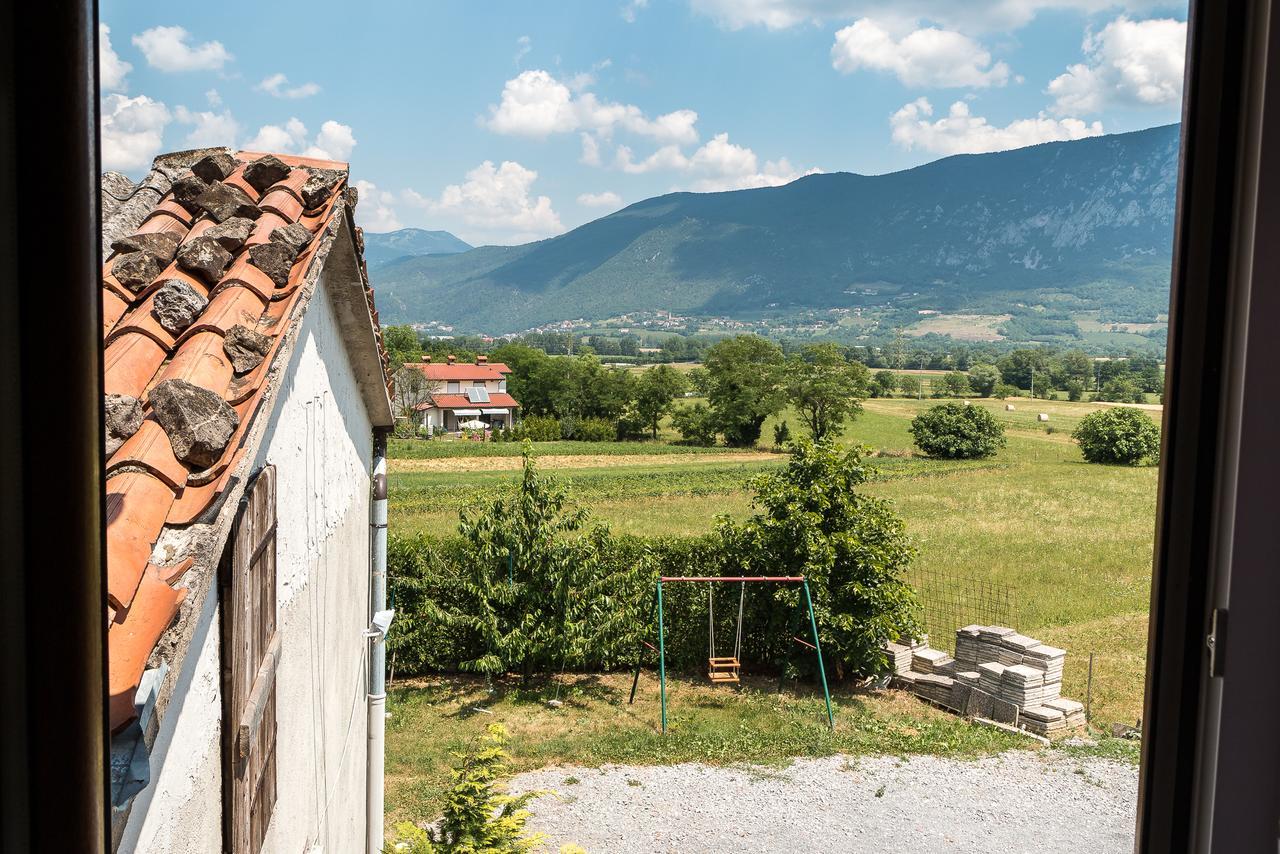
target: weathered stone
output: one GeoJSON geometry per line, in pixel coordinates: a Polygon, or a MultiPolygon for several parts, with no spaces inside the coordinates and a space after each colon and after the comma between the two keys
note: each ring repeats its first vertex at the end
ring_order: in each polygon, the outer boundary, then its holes
{"type": "Polygon", "coordinates": [[[190,171],[207,183],[211,183],[223,180],[233,172],[236,167],[236,161],[231,155],[224,152],[216,152],[206,156],[193,164],[190,171]]]}
{"type": "Polygon", "coordinates": [[[353,186],[348,186],[344,191],[344,198],[348,207],[354,210],[357,206],[359,201],[359,194],[357,188],[353,186]]]}
{"type": "Polygon", "coordinates": [[[342,175],[339,170],[319,169],[312,168],[308,170],[310,176],[301,189],[302,199],[306,208],[310,210],[320,207],[329,199],[335,185],[342,175]]]}
{"type": "Polygon", "coordinates": [[[206,236],[215,240],[226,250],[233,253],[237,251],[250,236],[254,224],[252,220],[241,217],[233,217],[206,230],[201,236],[206,236]]]}
{"type": "Polygon", "coordinates": [[[221,223],[234,217],[244,217],[255,221],[262,213],[242,189],[233,185],[218,182],[210,185],[197,199],[196,203],[199,207],[209,213],[217,222],[221,223]]]}
{"type": "Polygon", "coordinates": [[[150,392],[149,399],[154,416],[166,433],[176,458],[199,469],[209,468],[220,459],[239,423],[239,419],[233,408],[219,394],[180,379],[169,379],[159,383],[150,392]]]}
{"type": "Polygon", "coordinates": [[[232,362],[233,368],[236,374],[243,374],[256,368],[263,360],[269,351],[271,343],[271,338],[243,325],[238,324],[228,329],[224,341],[224,350],[232,362]]]}
{"type": "Polygon", "coordinates": [[[161,326],[171,334],[177,336],[187,329],[207,306],[208,300],[187,283],[178,279],[168,279],[154,295],[152,313],[161,326]]]}
{"type": "Polygon", "coordinates": [[[173,260],[180,240],[180,235],[171,232],[140,233],[114,240],[111,244],[111,249],[120,253],[128,253],[142,251],[152,254],[162,265],[166,265],[173,260]]]}
{"type": "Polygon", "coordinates": [[[246,166],[243,174],[246,181],[261,193],[271,186],[279,182],[289,175],[291,168],[273,155],[268,154],[251,162],[246,166]]]}
{"type": "Polygon", "coordinates": [[[297,253],[291,246],[282,242],[269,242],[252,246],[249,250],[250,263],[268,275],[277,287],[283,287],[287,285],[290,272],[297,253]]]}
{"type": "Polygon", "coordinates": [[[365,248],[365,241],[363,227],[356,226],[354,230],[356,247],[358,252],[363,255],[365,248]]]}
{"type": "Polygon", "coordinates": [[[105,415],[105,454],[107,458],[111,457],[121,445],[139,429],[143,420],[142,407],[136,398],[120,394],[107,394],[104,401],[105,415]]]}
{"type": "Polygon", "coordinates": [[[172,186],[173,199],[191,212],[197,212],[201,209],[198,201],[199,197],[209,189],[210,185],[207,181],[189,172],[176,179],[172,186]]]}
{"type": "Polygon", "coordinates": [[[206,235],[201,235],[183,244],[179,249],[177,255],[177,262],[180,267],[192,273],[211,285],[217,282],[233,259],[232,255],[215,239],[206,235]]]}
{"type": "Polygon", "coordinates": [[[305,249],[312,239],[312,233],[300,223],[291,223],[288,225],[275,228],[271,233],[269,239],[274,242],[284,243],[292,248],[295,255],[305,249]]]}
{"type": "Polygon", "coordinates": [[[150,284],[163,269],[165,265],[152,253],[139,250],[118,256],[112,266],[112,273],[123,286],[136,293],[150,284]]]}

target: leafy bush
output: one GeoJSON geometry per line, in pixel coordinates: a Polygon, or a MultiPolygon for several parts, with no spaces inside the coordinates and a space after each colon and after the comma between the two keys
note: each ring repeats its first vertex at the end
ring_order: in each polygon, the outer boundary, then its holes
{"type": "Polygon", "coordinates": [[[936,405],[913,419],[910,428],[915,444],[923,451],[932,456],[951,459],[972,459],[992,456],[1006,444],[1003,427],[988,410],[983,407],[952,402],[936,405]]]}
{"type": "Polygon", "coordinates": [[[708,447],[715,444],[717,431],[715,414],[704,404],[698,403],[691,406],[677,409],[672,417],[672,424],[681,435],[684,441],[689,444],[708,447]]]}
{"type": "Polygon", "coordinates": [[[1071,436],[1080,446],[1085,461],[1092,463],[1128,465],[1137,465],[1148,458],[1158,463],[1160,438],[1159,427],[1141,410],[1125,407],[1113,407],[1091,413],[1081,419],[1071,436]]]}
{"type": "Polygon", "coordinates": [[[553,417],[532,415],[523,419],[519,426],[518,438],[527,439],[533,441],[553,441],[561,439],[561,426],[559,420],[553,417]]]}
{"type": "Polygon", "coordinates": [[[589,441],[593,442],[612,441],[617,438],[617,425],[609,420],[601,418],[584,418],[577,421],[575,434],[573,438],[580,441],[589,441]]]}
{"type": "Polygon", "coordinates": [[[969,384],[973,391],[983,397],[990,397],[1001,382],[1001,375],[998,368],[992,364],[980,363],[971,366],[969,370],[968,379],[969,384]]]}
{"type": "Polygon", "coordinates": [[[443,815],[436,826],[425,830],[409,822],[402,822],[395,827],[397,839],[391,850],[408,854],[514,854],[531,851],[542,845],[543,834],[525,835],[525,824],[531,815],[527,808],[528,803],[542,792],[530,792],[517,797],[500,793],[497,789],[497,780],[505,771],[507,732],[501,724],[490,724],[477,746],[464,754],[454,754],[462,763],[451,770],[452,784],[446,793],[443,815]]]}
{"type": "Polygon", "coordinates": [[[992,396],[1000,399],[1004,399],[1011,397],[1018,396],[1020,392],[1018,388],[1006,383],[999,383],[994,387],[992,396]]]}
{"type": "Polygon", "coordinates": [[[788,423],[784,420],[775,425],[774,430],[774,446],[780,448],[784,446],[792,439],[788,423]]]}

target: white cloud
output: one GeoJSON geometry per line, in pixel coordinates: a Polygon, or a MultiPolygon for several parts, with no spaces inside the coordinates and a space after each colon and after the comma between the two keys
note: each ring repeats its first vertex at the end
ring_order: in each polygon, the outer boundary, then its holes
{"type": "Polygon", "coordinates": [[[189,45],[190,34],[184,28],[176,26],[157,26],[132,37],[132,43],[144,53],[149,65],[163,71],[172,72],[207,70],[219,70],[233,58],[219,41],[211,41],[198,45],[189,45]]]}
{"type": "Polygon", "coordinates": [[[586,193],[580,194],[577,198],[577,202],[581,205],[588,207],[602,207],[617,208],[622,205],[622,199],[617,193],[610,191],[605,191],[600,193],[586,193]]]}
{"type": "Polygon", "coordinates": [[[222,98],[217,90],[212,88],[206,91],[205,96],[208,106],[215,108],[222,105],[222,98]]]}
{"type": "Polygon", "coordinates": [[[964,3],[953,0],[690,0],[694,10],[715,20],[724,27],[738,29],[749,26],[763,26],[770,29],[783,29],[809,22],[845,21],[865,17],[902,23],[924,19],[942,26],[971,34],[979,32],[1007,32],[1026,25],[1041,11],[1062,10],[1093,14],[1122,7],[1131,12],[1169,5],[1161,0],[968,0],[964,3]]]}
{"type": "Polygon", "coordinates": [[[658,171],[682,172],[693,178],[690,188],[699,191],[717,191],[782,185],[805,175],[816,173],[819,169],[797,170],[785,157],[775,161],[766,161],[761,168],[757,156],[752,149],[730,142],[727,133],[721,133],[687,156],[675,145],[664,146],[642,161],[635,161],[630,149],[623,145],[617,147],[615,163],[617,167],[630,174],[640,174],[658,171]]]}
{"type": "Polygon", "coordinates": [[[934,110],[929,101],[922,97],[904,106],[890,117],[893,141],[907,149],[919,149],[942,154],[977,153],[1007,150],[1045,142],[1072,140],[1101,135],[1104,131],[1101,122],[1086,123],[1078,118],[1053,119],[1042,113],[1035,118],[1015,120],[1005,127],[990,126],[985,118],[971,115],[968,104],[963,101],[954,101],[946,117],[930,122],[934,110]]]}
{"type": "Polygon", "coordinates": [[[284,99],[299,99],[313,96],[321,92],[321,87],[312,81],[296,86],[289,86],[287,76],[282,73],[277,73],[264,78],[255,88],[274,97],[284,99]]]}
{"type": "Polygon", "coordinates": [[[179,123],[193,126],[184,141],[186,146],[192,148],[199,148],[217,146],[234,146],[240,130],[239,124],[233,117],[229,109],[219,113],[211,111],[192,111],[184,106],[178,106],[174,112],[174,116],[179,123]]]}
{"type": "Polygon", "coordinates": [[[395,200],[394,194],[380,190],[371,182],[360,180],[355,182],[359,200],[356,209],[356,217],[358,225],[371,232],[385,232],[398,230],[404,227],[393,207],[395,200]]]}
{"type": "Polygon", "coordinates": [[[514,161],[505,161],[496,167],[492,161],[485,161],[466,174],[464,182],[447,186],[437,199],[426,198],[411,191],[405,193],[405,200],[420,207],[437,218],[447,220],[450,229],[472,243],[491,241],[523,242],[555,235],[565,230],[558,215],[554,210],[550,198],[544,195],[534,196],[531,191],[538,174],[514,161]]]}
{"type": "Polygon", "coordinates": [[[126,61],[122,60],[115,52],[110,41],[110,29],[108,25],[100,22],[99,27],[98,56],[99,62],[99,84],[101,89],[110,92],[124,92],[127,88],[127,75],[132,69],[132,65],[126,61]]]}
{"type": "Polygon", "coordinates": [[[992,63],[992,56],[980,43],[960,33],[931,27],[916,29],[896,39],[891,32],[873,20],[864,18],[838,31],[831,52],[833,66],[841,72],[850,73],[862,69],[893,73],[904,85],[914,87],[974,87],[1003,86],[1009,78],[1009,67],[1003,62],[992,63]]]}
{"type": "Polygon", "coordinates": [[[121,94],[111,94],[101,101],[101,145],[103,168],[131,172],[148,167],[155,156],[161,149],[164,129],[171,120],[171,115],[165,105],[146,96],[128,97],[121,94]]]}
{"type": "Polygon", "coordinates": [[[517,48],[513,60],[514,64],[519,66],[524,57],[532,50],[531,38],[527,35],[522,35],[517,40],[517,48]]]}
{"type": "Polygon", "coordinates": [[[246,150],[280,153],[296,153],[310,158],[346,161],[357,143],[351,127],[332,120],[325,121],[308,146],[307,140],[308,130],[303,122],[295,117],[289,119],[284,126],[264,124],[253,138],[244,144],[246,150]]]}
{"type": "Polygon", "coordinates": [[[599,143],[595,137],[588,133],[581,133],[582,152],[579,159],[584,165],[597,166],[601,165],[601,159],[599,147],[599,143]]]}
{"type": "Polygon", "coordinates": [[[1066,72],[1050,82],[1046,92],[1056,98],[1052,110],[1058,114],[1085,114],[1096,113],[1112,105],[1153,107],[1177,105],[1181,101],[1186,40],[1186,24],[1172,19],[1152,19],[1138,22],[1122,16],[1107,24],[1099,33],[1086,35],[1082,47],[1087,62],[1070,66],[1066,72]]]}
{"type": "Polygon", "coordinates": [[[697,113],[686,108],[648,119],[639,107],[603,101],[590,92],[575,94],[571,87],[544,70],[526,70],[505,83],[500,105],[491,106],[488,127],[498,133],[543,138],[553,134],[580,131],[592,131],[607,138],[618,128],[662,142],[690,144],[698,140],[696,128],[697,113]]]}
{"type": "Polygon", "coordinates": [[[628,23],[634,23],[640,10],[647,8],[649,0],[629,0],[620,8],[620,14],[624,21],[628,23]]]}

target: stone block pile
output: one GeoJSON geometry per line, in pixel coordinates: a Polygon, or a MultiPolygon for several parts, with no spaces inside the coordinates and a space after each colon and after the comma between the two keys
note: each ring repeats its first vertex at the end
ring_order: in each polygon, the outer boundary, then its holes
{"type": "Polygon", "coordinates": [[[1066,651],[1043,643],[1007,627],[971,625],[956,630],[955,657],[929,647],[926,638],[920,641],[904,639],[886,644],[886,652],[895,671],[894,683],[924,698],[968,716],[985,717],[1016,725],[1040,736],[1054,735],[1085,726],[1084,706],[1079,702],[1060,697],[1066,651]]]}

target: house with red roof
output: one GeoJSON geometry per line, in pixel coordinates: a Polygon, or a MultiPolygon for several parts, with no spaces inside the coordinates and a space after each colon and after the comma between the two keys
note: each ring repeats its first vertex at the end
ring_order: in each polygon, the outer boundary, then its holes
{"type": "Polygon", "coordinates": [[[475,363],[459,363],[450,355],[446,363],[433,363],[428,355],[422,363],[407,363],[404,368],[419,371],[427,381],[426,399],[417,405],[422,425],[431,430],[439,428],[449,432],[460,432],[466,425],[481,422],[489,428],[511,428],[521,404],[508,392],[507,383],[511,370],[506,364],[488,361],[487,356],[479,355],[475,363]]]}
{"type": "Polygon", "coordinates": [[[378,608],[379,571],[385,580],[385,432],[393,424],[388,366],[355,213],[358,198],[345,163],[220,148],[160,155],[141,182],[110,172],[102,178],[107,593],[103,608],[108,647],[112,836],[116,850],[151,854],[381,851],[382,646],[390,613],[378,608]]]}

